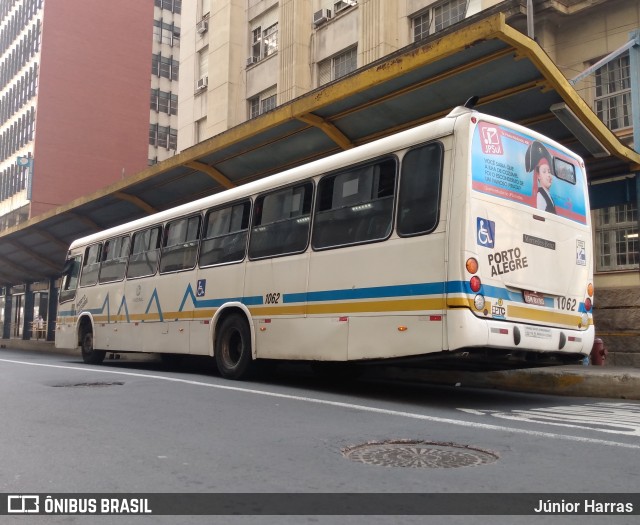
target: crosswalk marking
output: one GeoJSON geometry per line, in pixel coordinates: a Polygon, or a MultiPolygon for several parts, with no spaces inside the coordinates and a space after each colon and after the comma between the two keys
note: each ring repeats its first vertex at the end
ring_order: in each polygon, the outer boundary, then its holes
{"type": "Polygon", "coordinates": [[[640,436],[640,404],[628,403],[622,403],[601,402],[591,404],[544,407],[525,410],[517,409],[509,411],[479,410],[459,408],[463,412],[479,415],[488,415],[496,418],[542,424],[587,429],[602,432],[620,434],[630,436],[640,436]]]}

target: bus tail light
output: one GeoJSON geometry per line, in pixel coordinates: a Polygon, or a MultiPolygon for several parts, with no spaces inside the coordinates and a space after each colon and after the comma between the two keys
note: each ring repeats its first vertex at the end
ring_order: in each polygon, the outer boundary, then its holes
{"type": "Polygon", "coordinates": [[[584,303],[585,307],[586,312],[590,312],[592,308],[592,302],[590,298],[587,298],[584,303]]]}
{"type": "Polygon", "coordinates": [[[480,291],[481,285],[481,281],[479,277],[477,276],[473,276],[470,280],[469,282],[471,290],[476,293],[480,291]]]}
{"type": "Polygon", "coordinates": [[[466,270],[472,275],[477,273],[478,269],[478,261],[474,258],[472,257],[466,260],[466,270]]]}
{"type": "Polygon", "coordinates": [[[589,283],[587,287],[587,293],[589,297],[593,297],[594,291],[594,287],[592,283],[589,283]]]}

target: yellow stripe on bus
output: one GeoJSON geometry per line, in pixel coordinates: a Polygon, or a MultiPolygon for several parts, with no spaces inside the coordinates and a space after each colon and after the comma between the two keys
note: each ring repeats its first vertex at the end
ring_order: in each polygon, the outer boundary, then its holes
{"type": "Polygon", "coordinates": [[[570,325],[577,327],[581,324],[581,317],[571,314],[566,314],[554,312],[533,309],[524,307],[509,305],[507,308],[507,316],[510,318],[516,318],[547,323],[570,325]]]}

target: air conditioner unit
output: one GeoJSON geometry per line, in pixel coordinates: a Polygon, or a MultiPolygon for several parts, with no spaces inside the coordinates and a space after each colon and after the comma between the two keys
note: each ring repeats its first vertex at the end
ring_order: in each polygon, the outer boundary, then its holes
{"type": "Polygon", "coordinates": [[[202,34],[204,34],[208,29],[208,20],[204,19],[198,22],[196,27],[197,33],[202,34]]]}
{"type": "Polygon", "coordinates": [[[206,88],[208,84],[208,76],[204,76],[197,80],[196,85],[196,91],[199,91],[206,88]]]}
{"type": "Polygon", "coordinates": [[[354,6],[358,3],[354,0],[340,0],[334,4],[334,13],[337,14],[344,10],[354,6]]]}
{"type": "Polygon", "coordinates": [[[249,56],[247,60],[247,66],[249,66],[255,64],[259,61],[259,58],[256,56],[249,56]]]}
{"type": "Polygon", "coordinates": [[[327,9],[322,9],[322,10],[315,12],[313,16],[313,23],[316,27],[321,25],[327,22],[331,17],[331,10],[327,9]]]}

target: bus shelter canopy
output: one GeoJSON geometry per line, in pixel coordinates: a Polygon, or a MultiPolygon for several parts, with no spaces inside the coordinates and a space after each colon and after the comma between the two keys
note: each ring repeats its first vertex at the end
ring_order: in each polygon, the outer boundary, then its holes
{"type": "Polygon", "coordinates": [[[14,285],[54,278],[61,273],[69,243],[77,238],[311,161],[444,116],[473,96],[480,97],[475,109],[527,126],[564,144],[585,158],[590,182],[640,171],[640,155],[624,145],[596,116],[537,43],[507,24],[504,12],[488,10],[433,36],[402,49],[382,59],[194,146],[165,161],[92,194],[33,218],[0,234],[0,285],[14,285]]]}

